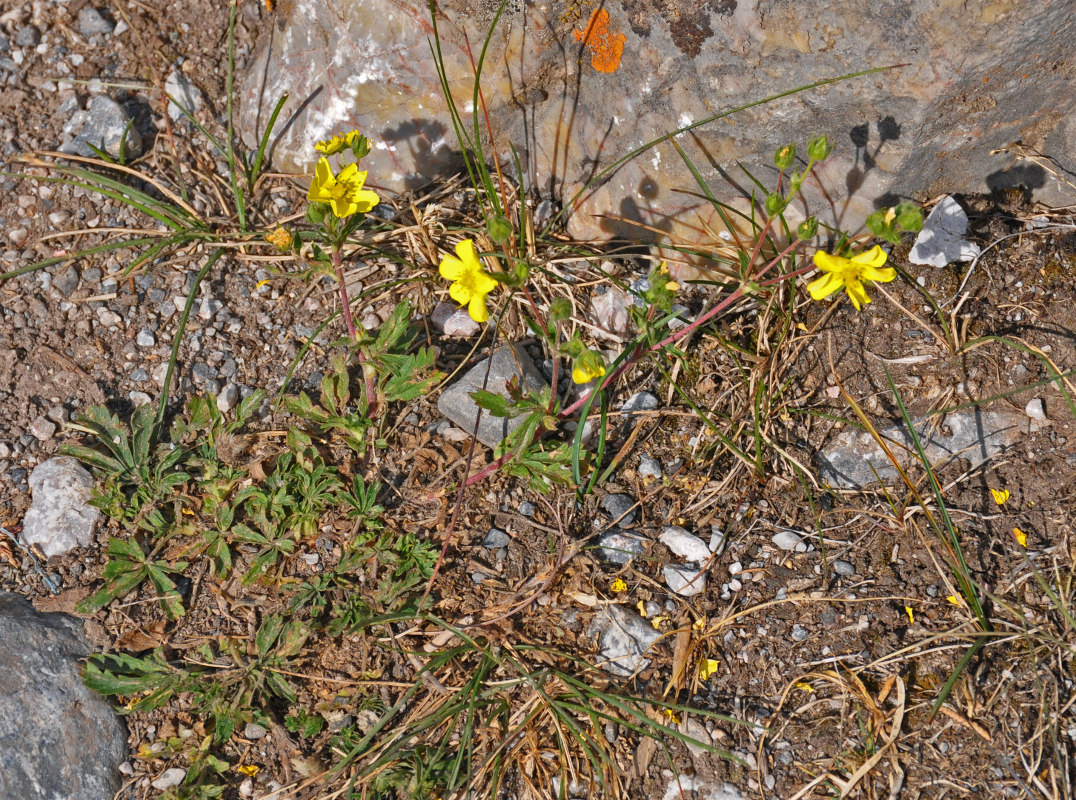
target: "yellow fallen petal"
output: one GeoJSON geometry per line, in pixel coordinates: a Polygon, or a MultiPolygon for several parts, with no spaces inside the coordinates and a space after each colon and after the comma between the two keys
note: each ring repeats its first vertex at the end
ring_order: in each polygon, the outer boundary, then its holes
{"type": "Polygon", "coordinates": [[[610,591],[613,593],[621,593],[627,590],[628,587],[626,583],[623,579],[618,578],[610,585],[610,591]]]}
{"type": "Polygon", "coordinates": [[[659,616],[652,619],[651,623],[654,628],[660,630],[661,624],[668,621],[670,617],[666,615],[662,615],[664,616],[659,616]]]}
{"type": "Polygon", "coordinates": [[[639,613],[643,618],[647,617],[644,601],[640,600],[637,604],[637,609],[639,613]]]}
{"type": "Polygon", "coordinates": [[[945,599],[949,602],[954,605],[959,607],[964,605],[963,600],[955,595],[950,595],[945,599]]]}
{"type": "Polygon", "coordinates": [[[241,765],[237,767],[237,771],[244,775],[251,777],[255,776],[260,771],[260,767],[253,764],[241,765]]]}
{"type": "Polygon", "coordinates": [[[810,683],[806,682],[795,682],[795,687],[807,693],[813,693],[814,691],[813,687],[810,683]]]}
{"type": "Polygon", "coordinates": [[[680,724],[681,721],[679,716],[671,709],[665,708],[662,712],[664,716],[676,724],[680,724]]]}
{"type": "Polygon", "coordinates": [[[914,618],[913,609],[909,606],[905,606],[904,609],[909,619],[910,624],[914,624],[914,618]]]}
{"type": "Polygon", "coordinates": [[[705,681],[712,675],[716,673],[719,667],[719,663],[718,660],[706,658],[699,666],[698,676],[700,680],[705,681]]]}
{"type": "Polygon", "coordinates": [[[1027,545],[1027,535],[1022,530],[1017,527],[1013,527],[1013,532],[1020,546],[1026,549],[1027,545]]]}
{"type": "Polygon", "coordinates": [[[1010,495],[1009,490],[999,490],[991,488],[990,491],[996,504],[1000,506],[1004,504],[1009,499],[1010,495]]]}
{"type": "Polygon", "coordinates": [[[705,618],[699,618],[692,623],[692,629],[696,631],[702,631],[705,627],[706,622],[705,618]]]}

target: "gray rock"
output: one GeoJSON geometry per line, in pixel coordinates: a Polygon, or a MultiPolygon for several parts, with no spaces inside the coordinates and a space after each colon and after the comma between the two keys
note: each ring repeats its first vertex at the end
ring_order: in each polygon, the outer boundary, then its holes
{"type": "Polygon", "coordinates": [[[493,550],[503,548],[508,546],[511,540],[506,532],[492,527],[484,538],[482,543],[483,547],[493,550]]]}
{"type": "Polygon", "coordinates": [[[537,509],[534,503],[527,501],[522,501],[519,506],[519,513],[526,517],[533,517],[537,509]]]}
{"type": "Polygon", "coordinates": [[[41,42],[41,33],[38,28],[32,25],[23,25],[15,32],[14,39],[14,44],[19,47],[35,47],[41,42]]]}
{"type": "Polygon", "coordinates": [[[83,685],[79,661],[93,650],[83,638],[79,621],[64,614],[38,614],[23,597],[12,594],[0,593],[0,744],[0,797],[22,800],[99,800],[112,797],[120,788],[119,767],[127,757],[127,732],[107,701],[83,685]]]}
{"type": "Polygon", "coordinates": [[[601,535],[597,543],[598,551],[602,558],[612,564],[620,566],[627,564],[632,558],[642,555],[650,543],[644,536],[614,528],[601,535]]]}
{"type": "Polygon", "coordinates": [[[142,328],[136,336],[136,344],[141,347],[154,347],[156,344],[156,337],[154,333],[147,328],[142,328]]]}
{"type": "Polygon", "coordinates": [[[616,525],[631,526],[638,518],[638,505],[636,500],[627,494],[609,494],[602,499],[601,506],[616,525]]]}
{"type": "Polygon", "coordinates": [[[93,485],[92,475],[73,458],[59,455],[36,466],[29,477],[29,486],[32,492],[32,503],[23,520],[22,542],[27,545],[38,544],[46,557],[64,554],[78,547],[85,547],[91,543],[94,524],[100,516],[100,511],[88,503],[93,485]]]}
{"type": "Polygon", "coordinates": [[[118,103],[105,94],[92,96],[86,111],[75,112],[64,128],[64,132],[70,137],[58,147],[60,152],[91,157],[96,155],[89,145],[93,145],[115,157],[120,156],[120,145],[126,132],[125,152],[128,157],[134,157],[142,153],[142,140],[137,130],[133,125],[128,129],[130,117],[118,103]]]}
{"type": "Polygon", "coordinates": [[[98,319],[101,325],[107,328],[119,327],[123,323],[123,318],[117,313],[103,306],[96,309],[98,319]]]}
{"type": "Polygon", "coordinates": [[[182,72],[174,68],[170,73],[165,83],[165,89],[169,96],[168,113],[173,122],[177,122],[188,119],[180,109],[180,106],[196,118],[202,109],[203,99],[200,90],[192,84],[182,72]]]}
{"type": "Polygon", "coordinates": [[[789,551],[794,551],[801,542],[801,536],[794,532],[789,530],[782,530],[773,536],[771,540],[775,546],[782,550],[789,551]]]}
{"type": "MultiPolygon", "coordinates": [[[[769,178],[774,150],[792,141],[803,155],[807,136],[824,133],[838,149],[819,169],[842,228],[855,230],[880,201],[913,193],[980,192],[1021,183],[1055,206],[1072,202],[1072,190],[1040,167],[1021,162],[1020,152],[999,151],[1035,127],[1035,148],[1067,164],[1076,161],[1076,97],[1068,74],[1051,66],[1069,62],[1076,20],[1069,2],[1032,3],[1033,14],[984,5],[954,21],[951,6],[931,0],[858,4],[829,0],[669,3],[611,0],[598,4],[510,3],[492,37],[483,72],[484,108],[503,141],[530,143],[519,151],[523,171],[559,188],[555,200],[566,201],[590,178],[643,143],[700,122],[677,140],[718,200],[729,201],[742,191],[743,175],[723,178],[738,163],[769,178]],[[721,110],[790,90],[821,76],[837,76],[878,64],[909,64],[903,68],[830,86],[736,112],[730,119],[701,124],[721,110]]],[[[359,128],[376,142],[366,165],[386,188],[404,190],[452,172],[458,165],[451,125],[427,44],[430,28],[426,0],[333,0],[281,7],[278,36],[267,25],[241,82],[239,127],[249,146],[255,146],[273,102],[285,92],[306,101],[278,140],[274,160],[285,169],[305,170],[315,159],[314,142],[340,130],[359,128]]],[[[687,247],[722,227],[716,209],[703,200],[675,190],[697,185],[687,167],[667,141],[628,161],[583,194],[569,219],[569,232],[580,239],[623,235],[646,240],[657,227],[687,247]]],[[[464,0],[438,2],[440,41],[455,97],[470,96],[473,84],[465,44],[483,41],[490,16],[464,0]]],[[[818,195],[808,194],[811,210],[822,209],[818,195]]]]}
{"type": "Polygon", "coordinates": [[[639,411],[643,411],[656,410],[659,406],[659,401],[657,397],[650,393],[645,391],[634,393],[621,407],[621,411],[627,413],[639,411]]]}
{"type": "Polygon", "coordinates": [[[34,437],[43,442],[51,439],[57,429],[57,425],[47,418],[42,416],[37,418],[31,423],[30,430],[34,437]]]}
{"type": "Polygon", "coordinates": [[[958,261],[972,261],[980,254],[980,247],[966,240],[965,236],[969,222],[967,215],[957,201],[946,195],[931,211],[908,254],[908,259],[911,263],[939,267],[958,261]]]}
{"type": "MultiPolygon", "coordinates": [[[[970,409],[958,411],[945,416],[944,420],[933,418],[913,420],[917,435],[932,466],[936,467],[953,458],[965,459],[973,469],[1017,442],[1029,430],[1029,419],[1023,414],[970,409]]],[[[899,474],[868,432],[848,429],[840,433],[818,456],[822,478],[838,488],[861,488],[877,483],[879,477],[884,483],[896,480],[899,474]]],[[[912,440],[903,424],[895,424],[879,430],[883,437],[888,440],[890,449],[906,470],[918,460],[912,440]]]]}
{"type": "Polygon", "coordinates": [[[1046,416],[1043,401],[1039,398],[1034,398],[1025,405],[1025,413],[1031,420],[1042,421],[1046,420],[1046,416]]]}
{"type": "Polygon", "coordinates": [[[137,407],[151,403],[153,399],[146,393],[141,391],[133,390],[128,395],[132,406],[137,407]]]}
{"type": "Polygon", "coordinates": [[[218,396],[216,402],[218,410],[222,413],[227,413],[235,407],[239,400],[240,395],[239,388],[235,383],[228,383],[222,390],[218,396]]]}
{"type": "Polygon", "coordinates": [[[83,8],[79,11],[78,18],[79,31],[82,35],[88,37],[97,34],[109,34],[113,32],[115,24],[105,17],[98,9],[88,6],[83,8]]]}
{"type": "Polygon", "coordinates": [[[259,724],[252,722],[250,722],[245,725],[243,733],[244,738],[256,741],[265,737],[268,732],[266,728],[259,724]]]}
{"type": "Polygon", "coordinates": [[[634,612],[619,605],[612,605],[604,608],[595,615],[588,630],[589,635],[598,639],[601,660],[599,666],[607,672],[620,676],[630,676],[647,667],[651,661],[644,655],[662,635],[651,624],[634,612]]]}
{"type": "Polygon", "coordinates": [[[660,479],[662,476],[662,468],[660,462],[646,454],[642,454],[637,472],[640,478],[647,478],[660,479]]]}
{"type": "Polygon", "coordinates": [[[182,783],[186,776],[186,770],[181,768],[174,767],[167,769],[157,778],[151,782],[152,787],[161,791],[176,787],[182,783]]]}
{"type": "Polygon", "coordinates": [[[855,566],[848,562],[843,560],[835,560],[832,565],[834,572],[843,577],[849,577],[855,575],[855,566]]]}
{"type": "Polygon", "coordinates": [[[799,624],[794,624],[792,631],[792,639],[797,642],[804,642],[810,635],[808,630],[799,624]]]}
{"type": "Polygon", "coordinates": [[[481,329],[480,325],[471,318],[466,308],[461,308],[454,303],[442,302],[435,307],[430,318],[435,328],[445,335],[467,338],[476,335],[481,329]]]}
{"type": "Polygon", "coordinates": [[[707,582],[707,575],[704,570],[696,567],[675,565],[670,565],[663,566],[663,573],[667,586],[674,592],[682,596],[693,596],[699,594],[705,590],[707,582]]]}
{"type": "MultiPolygon", "coordinates": [[[[438,401],[438,410],[462,429],[469,433],[473,431],[480,410],[469,394],[484,387],[487,391],[507,397],[506,384],[513,377],[519,379],[525,392],[533,395],[545,388],[547,384],[522,345],[503,346],[495,351],[491,358],[480,361],[452,386],[443,392],[438,401]],[[487,364],[489,372],[487,381],[487,364]]],[[[478,430],[478,440],[490,447],[494,447],[524,422],[522,416],[511,419],[495,417],[482,409],[478,430]]]]}
{"type": "Polygon", "coordinates": [[[69,264],[61,271],[56,274],[53,278],[52,286],[61,296],[66,297],[73,293],[77,287],[79,282],[79,273],[77,268],[74,264],[69,264]]]}
{"type": "Polygon", "coordinates": [[[627,336],[631,329],[631,323],[630,316],[628,311],[632,304],[632,298],[620,289],[612,288],[592,300],[591,307],[591,320],[600,328],[622,337],[627,336]]]}
{"type": "Polygon", "coordinates": [[[709,549],[702,539],[690,533],[680,526],[665,526],[662,533],[659,537],[659,541],[664,544],[675,554],[687,561],[701,564],[709,560],[711,553],[709,549]]]}

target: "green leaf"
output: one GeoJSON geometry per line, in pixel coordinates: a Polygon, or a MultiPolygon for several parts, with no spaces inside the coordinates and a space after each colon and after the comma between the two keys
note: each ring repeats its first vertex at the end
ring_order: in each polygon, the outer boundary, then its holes
{"type": "Polygon", "coordinates": [[[509,401],[501,395],[485,390],[480,389],[470,393],[470,396],[478,406],[490,412],[490,414],[496,417],[513,417],[518,416],[518,409],[509,405],[509,401]]]}
{"type": "Polygon", "coordinates": [[[282,616],[278,615],[270,615],[265,618],[257,631],[255,639],[255,645],[259,656],[264,658],[269,654],[284,626],[284,620],[282,616]]]}

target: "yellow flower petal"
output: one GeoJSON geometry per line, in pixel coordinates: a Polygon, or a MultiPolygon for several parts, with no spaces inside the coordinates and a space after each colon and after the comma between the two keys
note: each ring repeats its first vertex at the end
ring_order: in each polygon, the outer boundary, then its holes
{"type": "Polygon", "coordinates": [[[872,249],[856,255],[849,259],[852,263],[859,265],[877,268],[885,264],[888,258],[888,254],[879,246],[875,245],[872,249]]]}
{"type": "Polygon", "coordinates": [[[890,282],[895,279],[897,273],[895,269],[887,267],[885,268],[878,268],[871,266],[864,266],[860,273],[861,279],[877,282],[890,282]]]}
{"type": "Polygon", "coordinates": [[[999,490],[991,488],[990,491],[996,504],[1001,507],[1009,498],[1010,494],[1009,490],[999,490]]]}
{"type": "Polygon", "coordinates": [[[444,278],[451,281],[459,280],[466,272],[466,268],[462,261],[455,257],[447,255],[442,258],[439,268],[439,274],[444,278]]]}
{"type": "Polygon", "coordinates": [[[720,665],[717,660],[706,658],[699,666],[698,675],[700,680],[704,681],[717,672],[720,665]]]}
{"type": "Polygon", "coordinates": [[[956,606],[963,606],[964,604],[963,600],[959,597],[955,595],[949,595],[946,599],[948,602],[956,606]]]}
{"type": "Polygon", "coordinates": [[[471,299],[468,305],[468,312],[473,321],[480,323],[487,321],[489,317],[485,294],[475,294],[471,299]]]}
{"type": "Polygon", "coordinates": [[[834,256],[824,251],[819,250],[814,253],[813,258],[813,263],[820,269],[826,271],[833,271],[842,269],[848,260],[838,256],[834,256]]]}
{"type": "Polygon", "coordinates": [[[1013,532],[1019,545],[1026,549],[1027,545],[1027,534],[1017,527],[1013,527],[1013,532]]]}
{"type": "Polygon", "coordinates": [[[625,581],[621,578],[617,578],[610,586],[610,591],[615,594],[616,593],[621,593],[627,590],[628,587],[625,581]]]}
{"type": "Polygon", "coordinates": [[[645,605],[644,601],[639,600],[636,607],[641,617],[646,618],[647,616],[645,605]]]}
{"type": "Polygon", "coordinates": [[[867,304],[871,302],[865,291],[861,282],[857,279],[846,279],[845,289],[853,304],[856,310],[860,310],[862,305],[867,304]]]}
{"type": "Polygon", "coordinates": [[[829,273],[811,282],[806,286],[813,300],[821,300],[826,298],[843,287],[844,282],[837,274],[829,273]]]}
{"type": "Polygon", "coordinates": [[[241,765],[236,768],[238,772],[246,776],[251,777],[255,776],[260,771],[260,767],[253,764],[241,765]]]}
{"type": "Polygon", "coordinates": [[[904,609],[909,619],[910,624],[914,624],[914,618],[913,609],[909,606],[905,606],[904,609]]]}

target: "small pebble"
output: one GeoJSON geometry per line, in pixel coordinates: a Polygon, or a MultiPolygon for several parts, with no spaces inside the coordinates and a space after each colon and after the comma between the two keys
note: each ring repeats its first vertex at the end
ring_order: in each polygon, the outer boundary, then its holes
{"type": "Polygon", "coordinates": [[[679,526],[665,526],[662,533],[659,537],[659,541],[667,547],[674,553],[686,561],[700,563],[708,561],[710,556],[710,551],[706,544],[700,539],[679,526]]]}
{"type": "Polygon", "coordinates": [[[839,575],[846,577],[854,575],[855,571],[855,566],[846,561],[841,560],[837,560],[833,562],[832,566],[835,572],[839,575]]]}
{"type": "Polygon", "coordinates": [[[216,403],[218,410],[222,413],[227,413],[234,408],[239,399],[239,389],[237,385],[233,383],[228,383],[217,397],[216,403]]]}
{"type": "Polygon", "coordinates": [[[797,624],[793,626],[792,633],[792,639],[797,642],[801,642],[805,640],[809,637],[809,633],[807,629],[800,625],[797,624]]]}
{"type": "Polygon", "coordinates": [[[1038,398],[1034,398],[1025,405],[1025,412],[1029,418],[1040,421],[1046,420],[1046,416],[1043,401],[1038,398]]]}
{"type": "Polygon", "coordinates": [[[523,501],[519,506],[519,513],[526,517],[533,517],[536,512],[536,505],[528,501],[523,501]]]}
{"type": "Polygon", "coordinates": [[[601,506],[616,524],[625,526],[633,524],[637,520],[638,510],[635,499],[626,494],[611,494],[602,499],[601,506]]]}
{"type": "Polygon", "coordinates": [[[82,35],[88,37],[97,34],[108,34],[113,32],[115,25],[103,16],[100,11],[92,7],[83,7],[79,12],[78,18],[79,30],[82,35]]]}
{"type": "Polygon", "coordinates": [[[488,549],[498,549],[507,547],[511,540],[506,532],[495,528],[491,528],[483,540],[482,545],[488,549]]]}
{"type": "Polygon", "coordinates": [[[152,399],[147,393],[139,391],[131,391],[129,394],[129,399],[132,404],[132,406],[137,407],[151,403],[152,399]]]}
{"type": "Polygon", "coordinates": [[[660,479],[662,476],[662,468],[660,462],[646,454],[640,455],[640,463],[637,471],[640,478],[647,478],[660,479]]]}
{"type": "Polygon", "coordinates": [[[136,340],[136,344],[141,347],[154,347],[156,344],[156,338],[153,332],[146,328],[142,328],[137,335],[136,340]]]}
{"type": "Polygon", "coordinates": [[[34,437],[43,442],[51,439],[57,429],[57,424],[43,416],[34,420],[30,427],[30,430],[34,437]]]}
{"type": "Polygon", "coordinates": [[[624,412],[633,412],[658,409],[659,401],[657,397],[647,391],[643,391],[632,395],[624,404],[620,410],[624,412]]]}
{"type": "Polygon", "coordinates": [[[730,575],[733,576],[740,574],[743,570],[742,564],[738,561],[731,564],[728,569],[730,575]]]}
{"type": "Polygon", "coordinates": [[[186,777],[186,770],[179,768],[169,768],[162,773],[160,777],[152,781],[152,787],[159,790],[166,790],[180,785],[186,777]]]}
{"type": "Polygon", "coordinates": [[[771,540],[775,546],[786,551],[794,551],[801,542],[801,537],[794,532],[785,530],[787,531],[781,531],[774,535],[771,540]]]}
{"type": "Polygon", "coordinates": [[[664,578],[669,588],[674,592],[682,596],[693,596],[701,593],[706,589],[707,576],[705,572],[699,569],[674,565],[666,565],[663,569],[664,578]]]}
{"type": "Polygon", "coordinates": [[[251,740],[259,740],[265,737],[268,732],[266,728],[254,722],[246,723],[243,733],[244,737],[251,740]]]}
{"type": "Polygon", "coordinates": [[[742,590],[743,586],[742,582],[739,580],[734,578],[728,582],[728,589],[734,592],[738,592],[742,590]]]}

